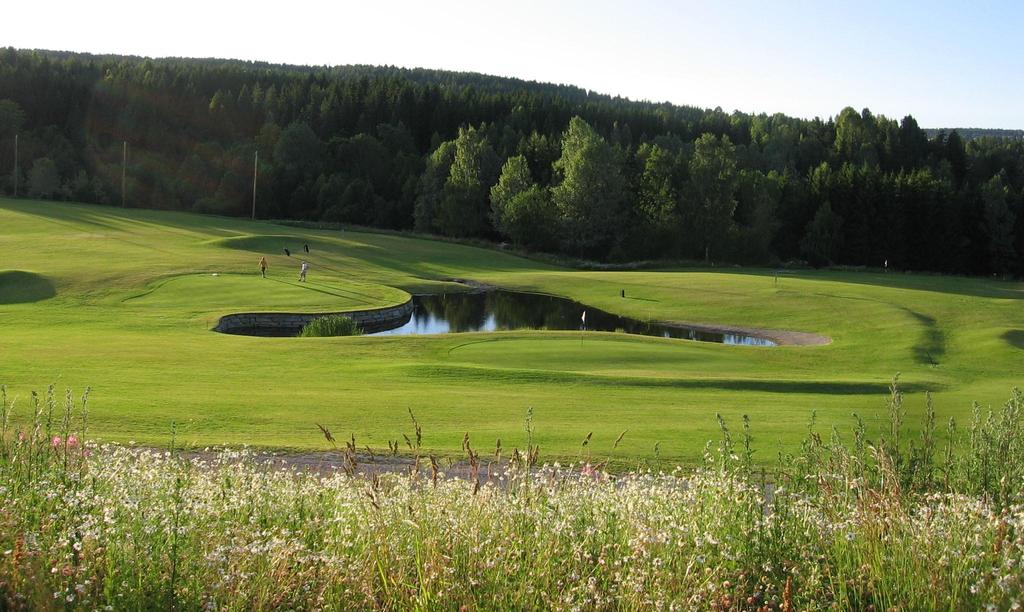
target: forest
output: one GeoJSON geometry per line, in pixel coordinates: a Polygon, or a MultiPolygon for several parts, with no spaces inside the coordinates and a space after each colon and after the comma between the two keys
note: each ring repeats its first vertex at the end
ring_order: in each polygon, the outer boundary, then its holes
{"type": "Polygon", "coordinates": [[[508,243],[522,250],[560,254],[594,261],[681,260],[713,263],[834,265],[1011,277],[1024,275],[1024,140],[1013,131],[926,131],[910,114],[898,120],[847,107],[826,119],[806,119],[628,100],[573,87],[467,73],[368,66],[304,67],[226,60],[105,56],[0,48],[0,194],[244,217],[252,214],[254,181],[257,218],[332,222],[508,243]]]}

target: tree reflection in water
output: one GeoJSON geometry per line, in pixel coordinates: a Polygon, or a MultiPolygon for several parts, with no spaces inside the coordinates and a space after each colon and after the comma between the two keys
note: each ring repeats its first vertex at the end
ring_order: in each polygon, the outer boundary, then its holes
{"type": "Polygon", "coordinates": [[[591,331],[622,331],[626,333],[732,344],[774,346],[773,341],[748,335],[710,332],[683,327],[651,323],[611,314],[570,300],[553,296],[498,290],[484,292],[436,294],[413,297],[415,308],[409,321],[398,327],[372,335],[401,335],[525,329],[580,330],[582,311],[587,310],[587,329],[591,331]]]}

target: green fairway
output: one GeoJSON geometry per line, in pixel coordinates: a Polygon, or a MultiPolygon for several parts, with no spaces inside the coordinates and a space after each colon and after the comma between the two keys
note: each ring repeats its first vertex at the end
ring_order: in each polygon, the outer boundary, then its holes
{"type": "Polygon", "coordinates": [[[576,457],[586,433],[595,432],[587,451],[620,458],[653,457],[656,442],[663,458],[690,462],[699,458],[705,441],[717,435],[717,412],[738,431],[742,414],[749,414],[759,448],[793,448],[815,409],[822,432],[835,423],[845,435],[856,411],[876,433],[884,420],[886,383],[901,371],[911,417],[924,409],[923,391],[933,390],[940,419],[969,420],[971,403],[1001,404],[1024,379],[1024,284],[937,276],[803,271],[783,274],[776,284],[772,271],[687,269],[627,272],[596,272],[561,269],[497,251],[384,234],[306,230],[266,223],[174,213],[19,200],[0,200],[0,376],[26,416],[28,392],[50,383],[79,390],[92,386],[90,435],[108,441],[166,444],[175,421],[180,442],[191,445],[240,444],[279,448],[325,448],[315,422],[329,427],[339,439],[355,434],[358,444],[379,448],[411,431],[410,408],[423,426],[425,447],[456,453],[467,431],[478,448],[524,446],[524,418],[531,407],[543,456],[576,457]],[[833,343],[819,346],[742,347],[614,334],[528,331],[403,337],[265,338],[223,335],[210,331],[221,314],[255,311],[327,312],[400,304],[412,293],[462,289],[451,278],[566,296],[601,309],[638,318],[812,332],[830,337],[833,343]],[[296,282],[301,258],[310,261],[309,283],[296,282]],[[269,260],[268,279],[260,278],[257,263],[262,254],[269,260]],[[629,431],[613,454],[611,445],[623,429],[629,431]]]}

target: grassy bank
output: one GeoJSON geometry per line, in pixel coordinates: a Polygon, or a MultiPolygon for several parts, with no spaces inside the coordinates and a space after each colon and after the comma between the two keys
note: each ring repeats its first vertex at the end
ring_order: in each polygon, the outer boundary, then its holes
{"type": "MultiPolygon", "coordinates": [[[[487,471],[471,437],[463,442],[463,455],[480,470],[472,480],[443,478],[427,454],[409,473],[370,477],[275,470],[237,452],[225,452],[208,461],[186,460],[174,450],[158,452],[83,444],[81,429],[87,419],[76,401],[38,397],[27,429],[4,429],[0,447],[0,605],[8,609],[264,609],[503,609],[664,608],[738,610],[868,609],[1017,609],[1024,591],[1020,568],[1024,560],[1024,448],[1020,428],[1024,399],[1018,394],[997,411],[981,410],[943,445],[935,439],[936,418],[929,411],[913,437],[906,428],[901,394],[890,396],[887,435],[871,440],[860,427],[823,436],[812,428],[796,451],[761,469],[752,460],[757,448],[745,423],[723,422],[699,469],[608,474],[593,465],[543,466],[528,433],[510,459],[487,471]]],[[[409,449],[421,452],[414,433],[409,449]]]]}
{"type": "Polygon", "coordinates": [[[457,449],[466,430],[493,441],[519,435],[526,410],[533,408],[541,447],[550,456],[575,457],[581,432],[593,432],[592,446],[626,461],[655,455],[692,464],[700,460],[704,441],[715,434],[715,412],[734,422],[748,413],[763,443],[791,450],[798,448],[807,414],[815,410],[822,425],[848,425],[855,410],[874,434],[885,426],[884,394],[891,374],[902,371],[910,414],[922,413],[927,389],[951,416],[968,419],[972,400],[996,405],[1024,373],[1024,284],[989,280],[895,274],[799,271],[776,278],[771,270],[676,269],[608,272],[565,269],[491,250],[393,235],[312,230],[216,217],[20,200],[0,200],[0,377],[22,401],[40,380],[94,389],[93,437],[103,441],[166,445],[172,421],[182,445],[245,444],[274,448],[321,449],[315,422],[379,448],[398,438],[411,408],[429,431],[424,445],[436,450],[457,449]],[[829,336],[833,343],[824,346],[736,347],[607,333],[578,333],[531,331],[408,337],[258,338],[221,335],[210,331],[220,315],[234,312],[277,311],[333,312],[399,304],[411,293],[461,290],[450,278],[567,296],[611,312],[639,318],[802,331],[829,336]],[[296,282],[301,257],[311,262],[309,283],[296,282]],[[270,264],[268,279],[260,279],[256,262],[265,254],[270,264]],[[613,442],[623,429],[630,431],[613,451],[613,442]]]}

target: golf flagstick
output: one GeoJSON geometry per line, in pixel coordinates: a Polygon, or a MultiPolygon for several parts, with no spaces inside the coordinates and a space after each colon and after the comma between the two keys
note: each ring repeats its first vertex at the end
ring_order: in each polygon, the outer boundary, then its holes
{"type": "Polygon", "coordinates": [[[586,313],[585,309],[582,313],[581,319],[582,323],[581,328],[581,347],[583,346],[584,334],[586,327],[586,313]]]}

